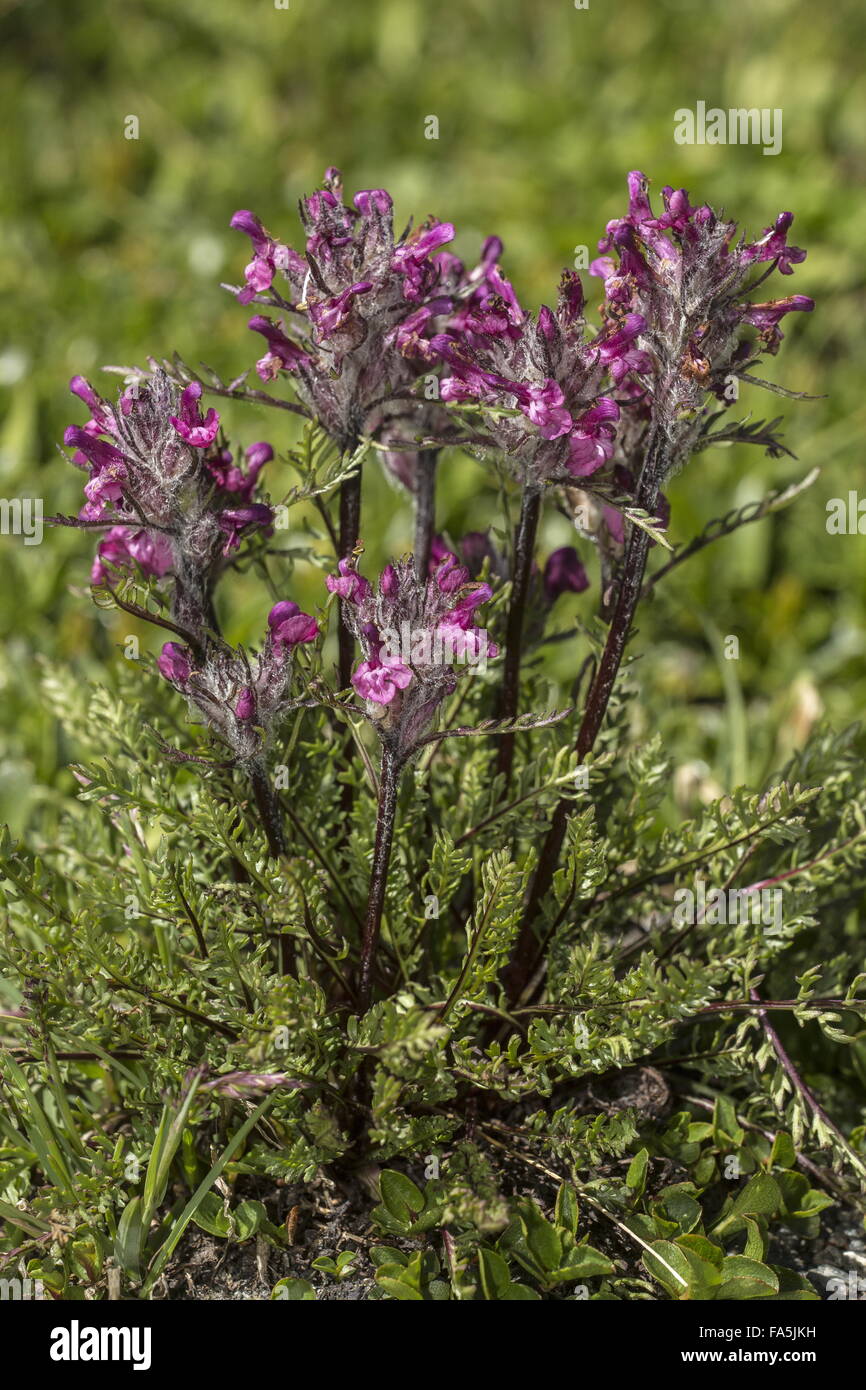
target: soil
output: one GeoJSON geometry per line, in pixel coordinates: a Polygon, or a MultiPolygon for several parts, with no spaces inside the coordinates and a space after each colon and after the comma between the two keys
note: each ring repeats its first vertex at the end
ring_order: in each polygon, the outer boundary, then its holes
{"type": "MultiPolygon", "coordinates": [[[[307,1185],[244,1183],[243,1196],[263,1201],[271,1221],[287,1230],[291,1244],[281,1249],[260,1238],[240,1244],[215,1238],[194,1227],[189,1230],[152,1295],[154,1299],[267,1301],[276,1282],[287,1277],[303,1278],[314,1286],[318,1301],[365,1301],[375,1289],[372,1266],[365,1254],[370,1246],[385,1243],[413,1249],[413,1244],[371,1233],[370,1213],[374,1203],[374,1172],[340,1180],[322,1175],[307,1185]],[[315,1258],[336,1256],[345,1249],[359,1251],[352,1271],[341,1281],[311,1267],[315,1258]]],[[[806,1276],[823,1298],[866,1301],[866,1239],[861,1213],[840,1201],[822,1214],[820,1237],[810,1241],[783,1227],[774,1228],[767,1260],[806,1276]]],[[[577,1109],[614,1111],[628,1105],[654,1121],[672,1109],[674,1096],[665,1078],[653,1068],[642,1067],[574,1088],[571,1098],[577,1109]]],[[[547,1213],[553,1208],[558,1182],[502,1153],[491,1153],[496,1162],[504,1196],[531,1196],[547,1213]]],[[[592,1244],[613,1259],[621,1275],[645,1278],[635,1246],[606,1219],[584,1204],[581,1215],[592,1244]]],[[[661,1187],[685,1175],[676,1163],[655,1160],[652,1186],[661,1187]]],[[[509,1124],[518,1126],[524,1117],[517,1106],[509,1124]]]]}

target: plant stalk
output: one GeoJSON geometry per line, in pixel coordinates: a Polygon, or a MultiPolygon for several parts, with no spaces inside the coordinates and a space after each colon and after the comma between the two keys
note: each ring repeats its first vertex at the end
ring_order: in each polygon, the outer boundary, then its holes
{"type": "MultiPolygon", "coordinates": [[[[619,586],[604,649],[587,697],[576,743],[577,762],[582,762],[592,749],[604,721],[641,594],[650,541],[647,531],[632,524],[620,573],[619,586]]],[[[563,797],[556,806],[539,858],[512,958],[504,974],[509,1004],[519,1000],[533,973],[537,949],[534,926],[542,902],[551,886],[565,837],[571,802],[563,797]]],[[[664,454],[657,429],[648,447],[637,495],[637,505],[651,514],[655,512],[663,472],[664,454]]]]}
{"type": "Polygon", "coordinates": [[[414,554],[416,576],[421,584],[425,581],[428,573],[435,523],[435,491],[438,449],[423,449],[418,452],[416,465],[414,554]]]}
{"type": "Polygon", "coordinates": [[[264,766],[257,761],[250,766],[250,780],[254,798],[263,830],[266,836],[269,852],[272,858],[283,858],[287,852],[287,846],[284,834],[282,814],[279,802],[264,766]]]}
{"type": "Polygon", "coordinates": [[[370,1005],[375,958],[381,926],[395,823],[398,788],[403,762],[395,748],[383,744],[379,791],[376,832],[367,909],[363,931],[358,993],[360,1012],[365,1012],[370,1005]]]}
{"type": "MultiPolygon", "coordinates": [[[[541,507],[541,491],[536,485],[527,483],[523,488],[520,515],[515,534],[511,595],[506,627],[503,679],[497,717],[505,719],[515,717],[518,712],[520,671],[525,613],[533,562],[535,543],[541,507]]],[[[510,778],[514,754],[515,734],[507,734],[499,739],[496,763],[497,772],[504,774],[507,787],[510,778]]]]}
{"type": "Polygon", "coordinates": [[[757,989],[750,988],[750,1000],[759,1006],[758,1015],[765,1034],[772,1046],[779,1062],[793,1088],[825,1128],[834,1136],[840,1147],[861,1175],[866,1177],[866,1167],[861,1156],[854,1151],[839,1128],[825,1111],[803,1079],[787,1052],[767,1013],[767,1006],[763,1004],[757,989]]]}
{"type": "MultiPolygon", "coordinates": [[[[350,557],[358,542],[360,527],[361,499],[361,479],[359,471],[342,482],[339,503],[339,558],[344,559],[350,557]]],[[[344,620],[341,606],[338,619],[339,677],[340,688],[345,689],[350,686],[354,653],[354,639],[344,620]]]]}

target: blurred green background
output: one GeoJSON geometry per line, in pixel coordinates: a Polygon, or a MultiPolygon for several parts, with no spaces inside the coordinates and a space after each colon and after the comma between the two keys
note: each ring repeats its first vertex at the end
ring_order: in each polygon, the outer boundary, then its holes
{"type": "MultiPolygon", "coordinates": [[[[270,0],[0,1],[2,173],[0,285],[4,313],[0,363],[0,496],[42,496],[46,514],[77,509],[82,478],[55,451],[65,425],[83,417],[66,384],[75,371],[112,390],[98,368],[173,350],[233,375],[257,356],[244,313],[218,284],[239,279],[248,244],[227,225],[236,207],[252,207],[284,240],[297,240],[296,199],[317,185],[328,163],[342,167],[348,190],[385,184],[395,196],[397,220],[435,213],[458,226],[457,251],[471,258],[491,230],[505,240],[505,266],[526,305],[552,300],[561,269],[625,206],[625,173],[634,167],[722,208],[755,236],[784,208],[796,212],[793,241],[810,252],[793,279],[773,283],[815,297],[816,313],[788,318],[786,343],[766,375],[825,399],[801,404],[752,390],[739,404],[759,416],[782,414],[795,461],[737,448],[702,454],[671,487],[673,540],[686,541],[711,519],[821,465],[819,483],[791,510],[707,551],[667,579],[641,620],[643,724],[672,738],[680,767],[676,793],[683,805],[712,786],[758,777],[803,737],[822,708],[836,724],[859,716],[866,687],[866,537],[827,534],[826,502],[861,486],[864,430],[864,100],[861,76],[866,10],[854,0],[819,6],[799,0],[593,0],[582,10],[568,0],[341,0],[292,0],[284,10],[270,0]],[[783,152],[767,158],[759,146],[679,146],[673,141],[674,111],[706,104],[784,109],[783,152]],[[740,637],[740,661],[717,660],[713,642],[730,633],[740,637]],[[425,139],[425,118],[438,117],[439,140],[425,139]],[[125,139],[130,115],[139,121],[139,139],[125,139]]],[[[73,785],[63,766],[72,754],[39,698],[40,665],[71,664],[93,679],[129,628],[129,619],[94,611],[86,590],[92,543],[80,533],[49,531],[39,547],[1,536],[0,815],[20,831],[73,785]]],[[[455,454],[443,464],[440,522],[454,537],[496,519],[496,495],[477,463],[455,454]]],[[[367,472],[364,535],[372,561],[409,541],[410,512],[372,466],[367,472]]],[[[243,441],[290,442],[283,416],[251,411],[226,415],[243,441]]],[[[233,636],[253,641],[265,618],[263,600],[249,596],[233,616],[233,636]]],[[[322,580],[314,571],[296,575],[292,591],[315,604],[322,580]]],[[[549,511],[543,550],[570,540],[567,523],[549,511]]],[[[560,603],[562,625],[591,602],[590,595],[560,603]]],[[[565,679],[573,660],[565,653],[556,670],[565,679]]]]}

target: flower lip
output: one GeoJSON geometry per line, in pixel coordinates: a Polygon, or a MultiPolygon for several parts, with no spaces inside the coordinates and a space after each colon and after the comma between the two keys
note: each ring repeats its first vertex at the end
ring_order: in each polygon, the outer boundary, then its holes
{"type": "Polygon", "coordinates": [[[375,704],[390,705],[399,691],[406,689],[413,679],[413,671],[402,663],[398,657],[384,656],[372,661],[364,661],[359,664],[352,677],[352,684],[363,698],[375,704]]]}

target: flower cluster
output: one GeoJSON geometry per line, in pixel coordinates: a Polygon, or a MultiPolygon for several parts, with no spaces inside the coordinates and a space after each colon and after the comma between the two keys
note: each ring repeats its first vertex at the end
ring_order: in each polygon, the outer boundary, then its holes
{"type": "Polygon", "coordinates": [[[353,688],[362,697],[382,739],[403,758],[412,754],[443,700],[456,689],[459,671],[469,666],[482,666],[498,652],[475,621],[476,610],[492,596],[487,583],[472,583],[468,570],[449,551],[425,581],[417,578],[412,557],[387,565],[374,588],[357,570],[354,558],[340,561],[337,574],[326,577],[327,588],[340,597],[347,624],[359,642],[364,657],[352,675],[353,688]]]}
{"type": "Polygon", "coordinates": [[[489,414],[488,432],[495,447],[507,455],[513,467],[529,485],[592,475],[611,458],[620,410],[615,398],[601,393],[606,380],[618,385],[629,371],[644,367],[644,355],[634,348],[634,341],[645,323],[639,315],[632,315],[628,321],[587,341],[583,291],[578,274],[569,271],[563,275],[555,312],[543,305],[537,316],[526,314],[497,263],[502,247],[496,237],[486,242],[481,262],[444,331],[433,335],[429,348],[445,363],[448,374],[442,384],[441,400],[452,402],[477,401],[497,410],[489,414]]]}
{"type": "Polygon", "coordinates": [[[221,643],[210,643],[204,654],[197,655],[187,646],[172,641],[165,644],[158,660],[159,669],[164,678],[188,699],[229,748],[236,762],[243,763],[259,757],[266,746],[273,727],[289,708],[287,695],[292,673],[292,658],[295,647],[314,641],[319,633],[315,618],[301,612],[294,602],[284,599],[272,609],[268,618],[268,629],[262,651],[250,660],[243,651],[235,651],[221,643]]]}
{"type": "Polygon", "coordinates": [[[804,250],[786,245],[793,214],[783,212],[755,243],[738,236],[736,224],[720,217],[708,205],[692,206],[685,190],[662,189],[663,214],[655,216],[650,203],[647,178],[637,170],[629,175],[629,210],[625,217],[611,221],[598,247],[604,254],[591,264],[591,273],[604,279],[604,316],[609,329],[630,334],[637,323],[629,370],[667,436],[670,472],[683,462],[701,426],[700,414],[709,393],[725,404],[737,397],[733,382],[744,376],[760,351],[777,352],[782,336],[779,325],[786,313],[813,310],[813,300],[798,294],[760,304],[745,297],[776,268],[786,275],[806,257],[804,250]],[[749,284],[755,266],[766,261],[768,269],[749,284]]]}
{"type": "Polygon", "coordinates": [[[279,310],[281,321],[256,313],[248,325],[265,339],[266,351],[257,364],[258,375],[266,381],[289,372],[303,402],[344,450],[351,450],[361,436],[381,421],[383,408],[395,391],[410,386],[423,366],[426,351],[421,345],[431,323],[451,306],[460,262],[440,249],[454,237],[453,226],[434,220],[395,239],[391,196],[382,188],[358,192],[350,206],[343,202],[340,171],[327,169],[323,188],[301,201],[301,216],[306,239],[303,255],[271,237],[254,214],[246,210],[235,213],[230,225],[250,237],[253,252],[238,299],[241,303],[260,302],[279,310]]]}
{"type": "Polygon", "coordinates": [[[243,468],[236,464],[230,451],[218,441],[219,415],[212,407],[203,418],[200,408],[202,388],[196,381],[181,389],[159,370],[122,392],[116,407],[103,400],[83,377],[73,377],[70,390],[88,405],[92,417],[83,427],[71,426],[65,431],[65,443],[74,449],[73,463],[89,472],[79,522],[92,528],[105,527],[90,576],[95,584],[111,584],[115,569],[138,569],[146,576],[163,577],[171,573],[174,616],[187,625],[200,626],[209,604],[209,595],[219,569],[247,532],[269,528],[274,517],[270,507],[253,499],[262,466],[274,456],[270,445],[261,441],[247,449],[243,468]]]}
{"type": "MultiPolygon", "coordinates": [[[[509,781],[521,695],[521,650],[539,641],[550,608],[562,593],[583,593],[590,581],[575,549],[561,546],[540,569],[535,552],[546,490],[558,486],[579,531],[600,550],[600,616],[628,632],[650,543],[622,511],[626,499],[644,528],[650,513],[666,524],[665,480],[699,447],[736,438],[778,449],[772,426],[709,433],[718,402],[728,404],[762,351],[777,351],[784,315],[814,307],[802,294],[756,303],[751,294],[775,270],[788,277],[806,254],[787,242],[793,216],[785,212],[752,243],[708,206],[692,206],[685,191],[663,188],[661,213],[654,213],[643,174],[630,174],[628,213],[609,223],[590,271],[605,285],[600,328],[588,327],[581,278],[565,270],[554,306],[526,312],[501,268],[502,242],[489,236],[471,269],[445,248],[455,234],[451,224],[432,219],[395,237],[392,200],[384,189],[362,191],[345,203],[340,173],[329,168],[322,188],[301,201],[304,247],[299,251],[272,236],[251,211],[235,212],[230,224],[249,238],[252,253],[236,298],[256,310],[248,325],[266,344],[255,368],[263,381],[288,380],[298,402],[278,401],[266,393],[210,378],[219,394],[281,405],[310,418],[346,453],[375,436],[388,472],[415,495],[415,556],[387,566],[374,588],[358,571],[362,479],[357,469],[342,477],[336,542],[338,569],[326,586],[340,598],[339,680],[362,697],[392,769],[413,755],[462,669],[498,654],[475,618],[495,583],[509,586],[498,710],[499,772],[509,781]],[[447,442],[497,453],[524,486],[512,549],[500,554],[487,534],[469,532],[454,555],[435,532],[437,449],[447,442]],[[468,424],[460,405],[479,406],[483,425],[468,424]]],[[[70,388],[89,408],[90,420],[65,432],[75,463],[88,473],[78,525],[101,530],[92,583],[114,589],[119,606],[168,628],[181,640],[166,643],[158,667],[230,748],[235,763],[248,764],[260,809],[266,802],[259,757],[281,714],[291,707],[292,652],[317,636],[317,623],[289,600],[276,604],[259,654],[229,648],[219,633],[213,599],[215,584],[247,537],[270,532],[275,516],[260,491],[261,473],[274,451],[262,441],[239,455],[227,447],[216,408],[202,406],[203,387],[184,370],[153,366],[110,405],[80,376],[70,388]],[[150,615],[117,590],[117,574],[125,569],[159,580],[171,617],[150,615]]],[[[592,703],[592,719],[605,709],[622,646],[597,675],[605,690],[592,703]]],[[[271,849],[279,853],[277,823],[265,812],[271,849]]]]}
{"type": "Polygon", "coordinates": [[[151,377],[123,391],[115,408],[102,399],[82,377],[73,378],[70,389],[90,407],[91,418],[85,426],[68,428],[64,441],[76,450],[72,461],[89,472],[79,524],[106,527],[91,570],[92,583],[113,587],[119,570],[136,568],[144,575],[166,580],[172,623],[187,641],[166,643],[157,664],[163,677],[188,698],[208,726],[225,742],[235,763],[246,763],[260,754],[277,719],[287,708],[293,648],[317,637],[317,623],[288,599],[271,610],[262,652],[252,660],[225,644],[217,631],[212,592],[220,572],[247,533],[271,528],[272,508],[255,498],[261,471],[274,456],[270,443],[256,442],[238,460],[219,438],[219,414],[212,408],[201,414],[201,386],[194,381],[182,389],[158,369],[151,377]]]}

